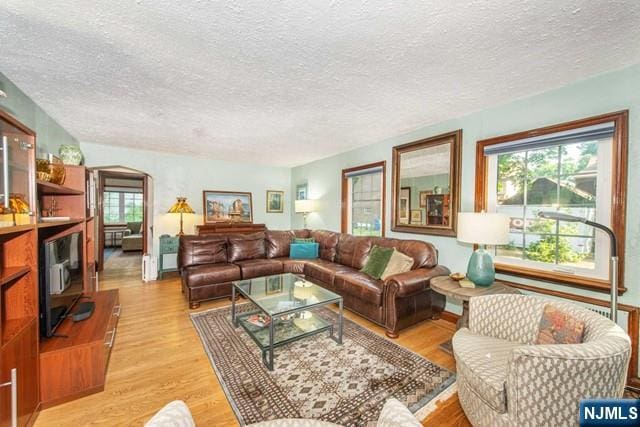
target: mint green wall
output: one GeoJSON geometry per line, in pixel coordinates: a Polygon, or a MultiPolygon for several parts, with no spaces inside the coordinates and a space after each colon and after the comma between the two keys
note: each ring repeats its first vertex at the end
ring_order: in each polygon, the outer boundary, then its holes
{"type": "Polygon", "coordinates": [[[449,186],[449,174],[440,174],[438,175],[425,176],[413,178],[405,178],[401,179],[401,187],[411,187],[411,209],[423,209],[423,219],[426,214],[425,209],[420,207],[419,194],[422,191],[433,190],[437,185],[442,189],[444,194],[449,186]]]}
{"type": "MultiPolygon", "coordinates": [[[[309,215],[308,224],[310,228],[340,229],[340,173],[342,169],[382,160],[387,161],[387,213],[386,236],[418,239],[433,242],[440,251],[440,262],[455,271],[466,271],[466,264],[471,253],[471,246],[459,243],[454,238],[390,232],[391,166],[391,150],[393,146],[463,128],[461,195],[461,211],[472,211],[474,202],[475,164],[476,141],[482,139],[625,109],[629,109],[629,162],[625,285],[629,289],[621,298],[621,302],[640,306],[640,214],[640,204],[636,195],[640,193],[640,94],[640,63],[621,70],[601,75],[541,94],[426,127],[338,155],[297,167],[292,170],[292,189],[301,182],[308,181],[310,198],[318,199],[316,212],[309,215]]],[[[604,294],[572,289],[558,285],[537,283],[539,285],[570,292],[575,292],[607,300],[604,294]]],[[[293,227],[302,227],[302,215],[293,213],[293,227]]],[[[459,307],[449,302],[448,309],[458,311],[459,307]]]]}
{"type": "Polygon", "coordinates": [[[200,157],[143,150],[82,142],[80,147],[84,153],[86,165],[91,167],[110,166],[116,165],[135,169],[149,174],[153,180],[153,199],[154,253],[157,253],[159,236],[163,234],[175,235],[179,230],[179,221],[177,215],[166,213],[177,196],[186,196],[190,205],[197,213],[193,215],[184,215],[184,231],[188,234],[194,233],[194,224],[202,224],[203,190],[221,190],[251,192],[254,223],[264,223],[270,229],[289,229],[291,225],[290,210],[285,208],[283,213],[266,213],[266,190],[284,191],[285,204],[291,200],[290,168],[228,162],[200,157]]]}
{"type": "Polygon", "coordinates": [[[36,141],[39,154],[49,152],[57,154],[60,145],[65,144],[78,145],[78,141],[53,119],[47,113],[10,81],[7,77],[0,73],[0,89],[7,94],[7,98],[0,97],[0,109],[7,111],[32,130],[36,132],[36,141]]]}

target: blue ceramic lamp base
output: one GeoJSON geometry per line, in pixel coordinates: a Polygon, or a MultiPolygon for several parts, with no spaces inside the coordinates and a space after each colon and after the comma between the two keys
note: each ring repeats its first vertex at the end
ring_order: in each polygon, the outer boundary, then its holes
{"type": "Polygon", "coordinates": [[[486,250],[479,248],[473,252],[468,264],[467,273],[467,278],[476,285],[486,287],[491,285],[495,280],[495,271],[493,261],[491,255],[486,250]]]}

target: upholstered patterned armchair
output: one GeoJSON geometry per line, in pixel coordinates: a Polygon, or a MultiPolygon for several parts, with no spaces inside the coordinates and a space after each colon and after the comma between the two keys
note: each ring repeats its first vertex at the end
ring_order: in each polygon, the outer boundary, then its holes
{"type": "Polygon", "coordinates": [[[610,320],[585,308],[569,303],[523,295],[492,295],[470,299],[469,327],[460,329],[453,337],[453,346],[458,375],[457,382],[460,404],[473,426],[553,426],[578,425],[579,401],[583,398],[622,397],[631,352],[630,339],[624,331],[610,320]],[[539,324],[544,308],[547,303],[585,323],[583,342],[578,344],[535,345],[539,324]]]}

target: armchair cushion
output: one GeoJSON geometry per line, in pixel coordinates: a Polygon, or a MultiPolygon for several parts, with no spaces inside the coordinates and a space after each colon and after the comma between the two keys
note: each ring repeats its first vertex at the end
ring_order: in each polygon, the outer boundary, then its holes
{"type": "Polygon", "coordinates": [[[579,321],[569,314],[551,305],[545,305],[540,322],[538,335],[535,344],[577,344],[582,342],[582,338],[584,331],[585,325],[584,321],[579,321]]]}
{"type": "Polygon", "coordinates": [[[495,338],[486,337],[473,333],[466,328],[462,328],[453,336],[453,345],[455,349],[456,366],[459,374],[463,375],[470,389],[483,401],[494,410],[500,413],[505,413],[507,409],[506,384],[509,361],[513,350],[523,344],[495,338]]]}

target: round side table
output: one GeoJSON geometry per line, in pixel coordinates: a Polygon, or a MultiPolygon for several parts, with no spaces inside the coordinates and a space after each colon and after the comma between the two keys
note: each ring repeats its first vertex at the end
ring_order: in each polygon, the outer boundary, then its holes
{"type": "MultiPolygon", "coordinates": [[[[447,276],[442,276],[431,279],[430,288],[434,291],[447,297],[462,301],[463,307],[463,311],[462,315],[458,320],[456,324],[456,330],[468,326],[469,310],[469,300],[474,297],[479,296],[499,294],[522,294],[519,290],[508,286],[502,282],[496,281],[491,285],[487,287],[464,288],[460,286],[458,282],[447,276]]],[[[451,340],[441,344],[440,348],[448,353],[452,353],[451,340]]]]}

